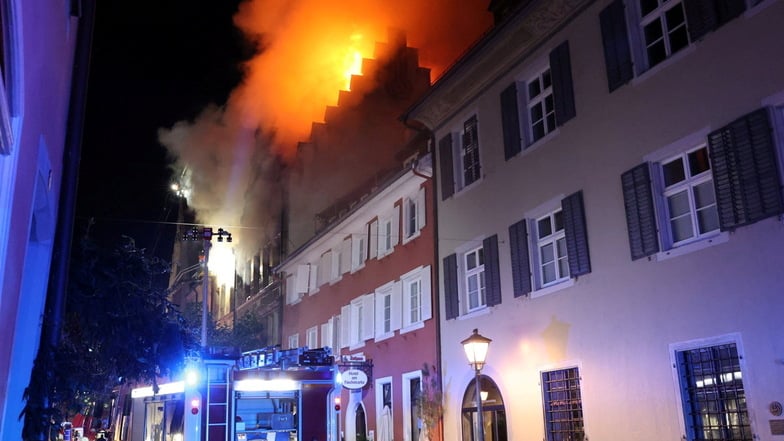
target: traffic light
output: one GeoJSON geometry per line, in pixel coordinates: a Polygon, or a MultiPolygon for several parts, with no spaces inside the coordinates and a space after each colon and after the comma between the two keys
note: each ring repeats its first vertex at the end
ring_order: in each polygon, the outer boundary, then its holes
{"type": "Polygon", "coordinates": [[[191,414],[195,415],[199,413],[200,400],[197,398],[193,398],[191,401],[191,414]]]}

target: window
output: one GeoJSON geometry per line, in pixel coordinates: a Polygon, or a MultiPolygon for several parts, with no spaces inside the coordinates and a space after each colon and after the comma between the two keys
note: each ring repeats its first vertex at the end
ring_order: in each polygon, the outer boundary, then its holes
{"type": "Polygon", "coordinates": [[[367,258],[367,233],[363,234],[357,234],[352,236],[351,269],[355,271],[363,266],[367,258]]]}
{"type": "Polygon", "coordinates": [[[462,147],[461,152],[462,158],[463,186],[467,186],[479,179],[481,175],[480,164],[477,119],[475,115],[464,123],[464,128],[462,136],[462,147]]]}
{"type": "Polygon", "coordinates": [[[331,317],[327,322],[321,325],[321,348],[334,348],[333,337],[333,321],[331,317]]]}
{"type": "Polygon", "coordinates": [[[481,165],[478,132],[478,121],[477,116],[473,115],[463,123],[459,138],[459,145],[455,151],[452,133],[447,133],[439,142],[439,153],[442,199],[446,199],[454,194],[455,190],[460,190],[479,180],[481,176],[481,165]]]}
{"type": "MultiPolygon", "coordinates": [[[[479,375],[479,398],[481,399],[484,431],[485,441],[504,441],[508,440],[504,402],[498,387],[490,377],[483,375],[479,375]]],[[[477,405],[476,380],[472,380],[465,389],[461,411],[462,441],[476,441],[477,415],[478,406],[477,405]]]]}
{"type": "Polygon", "coordinates": [[[422,395],[422,370],[416,370],[416,371],[404,373],[402,377],[403,423],[403,441],[417,441],[421,439],[420,433],[423,428],[423,422],[420,416],[420,406],[422,395]]]}
{"type": "Polygon", "coordinates": [[[662,163],[660,168],[662,175],[664,204],[666,211],[665,217],[669,226],[670,239],[673,246],[718,232],[718,214],[706,144],[662,163]]]}
{"type": "Polygon", "coordinates": [[[465,273],[466,297],[469,312],[485,306],[486,302],[485,293],[484,260],[483,247],[478,247],[464,254],[465,273]]]}
{"type": "Polygon", "coordinates": [[[393,390],[392,377],[383,377],[375,380],[375,393],[376,410],[377,432],[376,439],[381,439],[392,440],[394,433],[393,414],[392,416],[393,404],[393,390]]]}
{"type": "Polygon", "coordinates": [[[578,368],[574,367],[542,373],[542,380],[545,428],[546,441],[568,441],[585,439],[580,383],[578,368]]]}
{"type": "Polygon", "coordinates": [[[514,297],[520,297],[533,291],[561,284],[571,279],[591,272],[590,256],[588,244],[586,220],[582,192],[579,191],[568,196],[551,201],[532,211],[527,218],[521,220],[509,227],[509,237],[514,297]]]}
{"type": "Polygon", "coordinates": [[[420,231],[425,226],[425,188],[420,188],[416,195],[404,198],[403,207],[403,226],[404,242],[418,236],[420,231]]]}
{"type": "Polygon", "coordinates": [[[640,8],[642,36],[649,67],[653,67],[674,53],[685,47],[689,44],[689,37],[687,32],[685,12],[683,5],[680,1],[664,0],[640,0],[640,8]]]}
{"type": "Polygon", "coordinates": [[[536,220],[535,226],[536,236],[537,264],[539,276],[542,288],[569,278],[569,270],[567,256],[563,212],[561,208],[536,220]]]}
{"type": "MultiPolygon", "coordinates": [[[[16,79],[21,77],[19,70],[22,64],[17,60],[18,48],[18,30],[16,13],[19,8],[16,1],[6,1],[0,5],[0,29],[3,33],[0,43],[0,157],[11,154],[13,150],[14,136],[14,120],[18,112],[18,95],[16,79]]],[[[4,177],[0,173],[0,178],[4,177]]]]}
{"type": "Polygon", "coordinates": [[[555,129],[555,115],[551,76],[549,67],[527,83],[528,101],[528,110],[529,118],[528,125],[530,132],[530,139],[534,143],[555,129]]]}
{"type": "Polygon", "coordinates": [[[309,349],[319,348],[318,333],[318,326],[315,326],[308,329],[306,335],[306,344],[309,349]]]}
{"type": "Polygon", "coordinates": [[[674,54],[740,15],[746,8],[745,2],[737,0],[719,0],[707,2],[671,0],[615,0],[600,13],[600,21],[609,90],[610,92],[627,83],[634,77],[659,64],[674,54]]]}
{"type": "Polygon", "coordinates": [[[289,349],[299,348],[299,335],[297,334],[293,334],[288,337],[288,341],[289,349]]]}
{"type": "Polygon", "coordinates": [[[395,330],[401,329],[402,319],[402,282],[397,281],[388,283],[383,286],[376,289],[375,296],[375,340],[378,341],[392,336],[395,330]]]}
{"type": "Polygon", "coordinates": [[[498,238],[496,234],[483,240],[480,247],[473,247],[448,256],[443,259],[445,292],[446,319],[455,318],[462,313],[464,314],[479,310],[489,306],[494,306],[501,303],[500,274],[498,259],[498,238]],[[460,257],[460,266],[458,269],[458,253],[460,257]],[[461,304],[465,305],[461,311],[461,304]]]}
{"type": "Polygon", "coordinates": [[[362,346],[366,340],[374,337],[374,294],[368,294],[356,298],[348,305],[341,308],[342,335],[341,340],[346,339],[342,343],[350,347],[362,346]]]}
{"type": "Polygon", "coordinates": [[[333,272],[333,252],[330,250],[321,255],[320,261],[317,267],[318,272],[317,277],[318,286],[321,286],[331,281],[333,272]]]}
{"type": "Polygon", "coordinates": [[[720,231],[727,231],[784,213],[781,189],[781,182],[768,112],[763,108],[743,116],[729,124],[707,135],[707,146],[703,138],[695,147],[651,164],[643,163],[622,174],[621,179],[632,260],[680,247],[689,250],[699,242],[701,247],[720,231]]]}
{"type": "Polygon", "coordinates": [[[716,440],[751,441],[754,437],[751,430],[740,363],[740,357],[735,343],[730,343],[675,352],[675,356],[683,407],[686,431],[688,440],[716,440]]]}
{"type": "Polygon", "coordinates": [[[503,132],[505,159],[509,159],[520,152],[523,144],[527,147],[535,143],[565,123],[576,115],[568,40],[551,50],[548,58],[542,61],[536,70],[528,75],[522,83],[523,93],[518,97],[516,82],[507,87],[501,94],[502,127],[503,132]],[[520,120],[518,105],[525,111],[522,123],[524,137],[521,141],[520,120]]]}
{"type": "Polygon", "coordinates": [[[399,206],[395,206],[391,213],[379,219],[378,226],[378,241],[377,245],[378,255],[379,258],[391,253],[399,241],[399,206]]]}
{"type": "Polygon", "coordinates": [[[418,325],[432,317],[431,304],[431,266],[419,267],[401,276],[403,294],[403,324],[404,328],[418,325]]]}

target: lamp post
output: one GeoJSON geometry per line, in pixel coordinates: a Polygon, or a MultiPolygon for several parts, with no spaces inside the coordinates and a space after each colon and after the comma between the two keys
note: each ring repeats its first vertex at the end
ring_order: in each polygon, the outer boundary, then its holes
{"type": "Polygon", "coordinates": [[[183,234],[183,240],[203,240],[204,253],[203,266],[203,286],[202,303],[201,344],[202,350],[206,354],[207,346],[208,301],[209,287],[209,276],[208,263],[212,237],[216,236],[218,242],[222,242],[225,236],[226,242],[232,242],[232,237],[230,233],[222,228],[218,228],[217,232],[213,234],[213,229],[209,227],[198,228],[194,227],[183,234]]]}
{"type": "Polygon", "coordinates": [[[461,342],[463,346],[470,365],[473,367],[475,374],[475,392],[477,408],[477,418],[476,441],[484,441],[484,426],[482,404],[480,381],[480,372],[485,363],[489,344],[492,340],[479,334],[477,329],[474,329],[472,335],[461,342]]]}

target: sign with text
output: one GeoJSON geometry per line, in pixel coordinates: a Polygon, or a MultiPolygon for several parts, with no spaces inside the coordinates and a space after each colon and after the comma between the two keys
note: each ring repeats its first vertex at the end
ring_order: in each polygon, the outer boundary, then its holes
{"type": "Polygon", "coordinates": [[[342,384],[344,388],[351,389],[360,389],[366,386],[368,382],[368,376],[363,370],[352,368],[342,371],[342,384]]]}

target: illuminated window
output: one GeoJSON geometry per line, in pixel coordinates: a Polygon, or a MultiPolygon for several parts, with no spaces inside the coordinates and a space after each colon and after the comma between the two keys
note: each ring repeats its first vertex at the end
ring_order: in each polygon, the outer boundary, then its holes
{"type": "Polygon", "coordinates": [[[547,441],[568,441],[585,439],[582,405],[579,373],[577,367],[552,371],[542,373],[542,385],[544,400],[545,434],[547,441]]]}
{"type": "Polygon", "coordinates": [[[465,282],[466,290],[467,312],[473,311],[486,305],[485,288],[485,272],[484,251],[483,247],[478,247],[464,254],[465,282]]]}
{"type": "Polygon", "coordinates": [[[715,440],[750,441],[754,439],[750,425],[737,345],[730,343],[675,352],[683,406],[687,440],[715,440]]]}
{"type": "MultiPolygon", "coordinates": [[[[488,376],[480,375],[480,397],[482,404],[482,409],[484,433],[484,441],[506,441],[508,437],[504,402],[501,393],[494,381],[488,376]]],[[[473,379],[465,389],[462,405],[461,414],[462,441],[476,441],[477,413],[476,387],[473,379]]]]}

